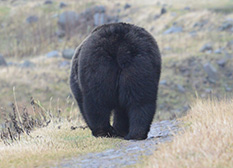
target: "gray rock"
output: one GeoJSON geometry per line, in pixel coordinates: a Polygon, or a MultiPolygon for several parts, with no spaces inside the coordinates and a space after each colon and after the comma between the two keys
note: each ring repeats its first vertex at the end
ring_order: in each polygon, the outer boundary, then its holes
{"type": "Polygon", "coordinates": [[[166,13],[167,13],[167,12],[166,8],[162,7],[164,8],[161,8],[161,10],[160,14],[162,15],[166,13]]]}
{"type": "MultiPolygon", "coordinates": [[[[80,18],[79,21],[80,19],[80,24],[87,24],[91,25],[90,24],[96,25],[95,26],[107,23],[108,18],[105,13],[106,11],[106,10],[105,6],[95,6],[87,9],[83,12],[79,14],[80,18]]],[[[89,26],[87,25],[85,25],[87,26],[89,26]]]]}
{"type": "Polygon", "coordinates": [[[86,9],[85,11],[80,14],[85,15],[90,15],[90,14],[94,15],[96,13],[105,13],[106,11],[106,10],[105,6],[101,5],[99,5],[97,6],[91,7],[86,9]]]}
{"type": "Polygon", "coordinates": [[[210,88],[206,88],[205,91],[207,93],[212,93],[212,89],[210,88]]]}
{"type": "Polygon", "coordinates": [[[154,16],[154,20],[156,20],[160,18],[160,16],[161,15],[157,14],[154,16]]]}
{"type": "Polygon", "coordinates": [[[170,34],[175,33],[179,33],[183,31],[183,28],[181,27],[173,26],[171,27],[164,32],[163,34],[170,34]]]}
{"type": "Polygon", "coordinates": [[[197,33],[196,31],[193,31],[189,33],[190,35],[190,36],[194,37],[198,34],[197,33]]]}
{"type": "Polygon", "coordinates": [[[54,1],[49,0],[47,0],[43,3],[47,5],[54,3],[52,2],[54,1]]]}
{"type": "Polygon", "coordinates": [[[65,31],[69,29],[70,30],[71,30],[77,26],[78,24],[79,19],[79,15],[76,12],[72,11],[67,11],[63,12],[63,13],[59,15],[58,20],[58,25],[59,25],[61,29],[65,31]]]}
{"type": "Polygon", "coordinates": [[[56,34],[59,38],[63,38],[65,35],[66,34],[64,30],[58,30],[56,33],[56,34]]]}
{"type": "Polygon", "coordinates": [[[228,53],[229,52],[225,52],[225,57],[228,61],[229,60],[233,58],[233,55],[228,53]]]}
{"type": "Polygon", "coordinates": [[[200,50],[200,52],[212,51],[213,50],[212,45],[208,43],[209,44],[205,44],[200,50]]]}
{"type": "Polygon", "coordinates": [[[70,65],[70,61],[62,61],[59,65],[59,67],[69,67],[70,65]]]}
{"type": "Polygon", "coordinates": [[[190,8],[190,6],[189,8],[188,6],[184,8],[184,10],[188,10],[189,12],[190,8]]]}
{"type": "Polygon", "coordinates": [[[167,85],[167,81],[166,80],[162,80],[158,83],[161,85],[167,85]]]}
{"type": "Polygon", "coordinates": [[[110,23],[115,23],[119,22],[119,16],[108,16],[107,18],[107,22],[110,23]]]}
{"type": "Polygon", "coordinates": [[[17,66],[18,64],[14,62],[10,61],[6,63],[8,64],[6,65],[11,66],[17,66]]]}
{"type": "Polygon", "coordinates": [[[226,47],[232,49],[233,49],[233,40],[229,40],[231,41],[228,41],[226,47]]]}
{"type": "Polygon", "coordinates": [[[208,76],[208,80],[213,83],[215,83],[218,79],[218,75],[217,71],[210,63],[206,63],[203,67],[204,67],[204,71],[206,72],[208,76]]]}
{"type": "Polygon", "coordinates": [[[221,31],[227,30],[233,27],[233,23],[229,22],[224,22],[219,29],[221,31]]]}
{"type": "Polygon", "coordinates": [[[64,2],[60,2],[59,7],[62,8],[66,7],[68,5],[64,2]]]}
{"type": "Polygon", "coordinates": [[[31,68],[35,67],[35,64],[28,60],[25,60],[21,65],[20,63],[20,67],[25,68],[31,68]]]}
{"type": "Polygon", "coordinates": [[[172,12],[171,15],[171,16],[176,17],[177,15],[177,13],[176,12],[172,12]]]}
{"type": "Polygon", "coordinates": [[[101,13],[105,13],[106,11],[106,10],[105,6],[101,5],[97,6],[95,6],[94,9],[95,12],[101,13]]]}
{"type": "Polygon", "coordinates": [[[7,63],[2,55],[0,53],[0,66],[7,66],[7,63]]]}
{"type": "Polygon", "coordinates": [[[218,48],[220,49],[217,49],[213,52],[216,54],[221,54],[222,52],[222,48],[218,48]]]}
{"type": "Polygon", "coordinates": [[[46,54],[46,57],[49,58],[59,57],[60,55],[59,51],[53,50],[55,51],[52,51],[46,54]]]}
{"type": "Polygon", "coordinates": [[[97,26],[101,25],[107,22],[104,21],[106,20],[105,17],[106,19],[105,13],[95,13],[93,17],[94,17],[94,25],[97,26]]]}
{"type": "Polygon", "coordinates": [[[173,49],[169,46],[165,47],[162,49],[166,51],[171,51],[173,49]]]}
{"type": "Polygon", "coordinates": [[[66,59],[72,59],[73,56],[75,51],[74,49],[64,49],[62,52],[62,57],[66,59]]]}
{"type": "Polygon", "coordinates": [[[182,85],[178,84],[177,83],[177,88],[179,92],[184,93],[186,91],[184,87],[182,85]]]}
{"type": "Polygon", "coordinates": [[[200,22],[196,22],[193,26],[195,28],[196,27],[201,28],[207,24],[208,22],[208,20],[204,20],[200,22]]]}
{"type": "Polygon", "coordinates": [[[226,65],[227,61],[225,58],[223,58],[219,60],[218,59],[217,63],[220,67],[224,67],[226,65]]]}
{"type": "Polygon", "coordinates": [[[131,5],[127,3],[126,3],[124,7],[125,10],[131,7],[131,5]]]}
{"type": "Polygon", "coordinates": [[[212,50],[208,50],[204,53],[209,54],[213,53],[212,52],[212,50]]]}
{"type": "Polygon", "coordinates": [[[231,89],[228,85],[225,85],[225,91],[230,92],[232,91],[232,87],[231,89]]]}
{"type": "Polygon", "coordinates": [[[26,22],[30,24],[37,22],[38,22],[39,18],[37,16],[33,15],[31,16],[30,16],[26,18],[26,22]]]}

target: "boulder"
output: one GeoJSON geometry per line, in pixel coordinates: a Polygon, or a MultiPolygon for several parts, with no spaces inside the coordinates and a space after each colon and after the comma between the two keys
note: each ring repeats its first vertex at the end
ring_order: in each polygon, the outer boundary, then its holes
{"type": "Polygon", "coordinates": [[[203,67],[204,67],[204,71],[205,71],[208,77],[208,80],[213,83],[215,83],[218,79],[218,75],[217,70],[209,63],[205,63],[203,67]]]}
{"type": "Polygon", "coordinates": [[[57,29],[56,34],[59,38],[63,38],[65,35],[65,31],[63,30],[58,30],[57,29]]]}
{"type": "Polygon", "coordinates": [[[124,5],[124,8],[125,10],[131,7],[131,5],[127,3],[124,5]]]}
{"type": "Polygon", "coordinates": [[[177,90],[182,93],[184,93],[186,91],[184,87],[182,85],[178,84],[177,85],[177,90]]]}
{"type": "Polygon", "coordinates": [[[212,51],[213,49],[211,44],[208,43],[203,46],[202,47],[200,50],[200,52],[212,51]]]}
{"type": "Polygon", "coordinates": [[[21,65],[20,63],[20,67],[25,68],[31,68],[35,67],[35,64],[28,60],[25,60],[21,65]]]}
{"type": "Polygon", "coordinates": [[[167,12],[166,8],[162,7],[164,8],[161,8],[161,10],[160,14],[162,15],[166,13],[167,12]]]}
{"type": "Polygon", "coordinates": [[[66,59],[72,59],[73,56],[75,52],[75,50],[70,48],[71,49],[64,49],[62,52],[62,57],[66,59]]]}
{"type": "Polygon", "coordinates": [[[228,41],[226,47],[232,49],[233,49],[233,40],[229,40],[231,41],[228,41]]]}
{"type": "Polygon", "coordinates": [[[62,61],[61,63],[60,61],[59,67],[69,67],[70,65],[70,61],[62,61]]]}
{"type": "Polygon", "coordinates": [[[54,2],[50,0],[47,0],[43,3],[46,5],[52,4],[54,2]]]}
{"type": "Polygon", "coordinates": [[[67,11],[63,12],[63,13],[59,15],[58,20],[58,24],[61,30],[62,30],[66,31],[71,30],[77,26],[78,24],[79,19],[79,15],[76,12],[72,11],[67,11]]]}
{"type": "Polygon", "coordinates": [[[226,65],[227,61],[225,58],[223,58],[219,60],[218,59],[217,63],[220,67],[224,67],[226,65]]]}
{"type": "Polygon", "coordinates": [[[53,58],[61,56],[60,55],[59,51],[53,50],[55,51],[52,51],[46,54],[47,59],[48,58],[53,58]]]}
{"type": "Polygon", "coordinates": [[[225,87],[225,91],[230,92],[232,91],[232,88],[230,87],[226,84],[225,87]]]}
{"type": "Polygon", "coordinates": [[[187,6],[183,8],[185,9],[183,10],[187,10],[188,11],[192,9],[188,6],[187,6]]]}
{"type": "Polygon", "coordinates": [[[30,16],[26,18],[26,22],[30,24],[37,22],[39,19],[37,16],[33,15],[31,16],[30,16]]]}
{"type": "Polygon", "coordinates": [[[62,8],[66,7],[68,5],[64,2],[60,2],[59,7],[62,8]]]}
{"type": "Polygon", "coordinates": [[[213,52],[216,54],[221,54],[222,52],[222,48],[218,48],[220,49],[217,49],[213,52]]]}
{"type": "Polygon", "coordinates": [[[167,81],[165,80],[161,80],[159,83],[159,85],[167,85],[167,81]]]}
{"type": "Polygon", "coordinates": [[[231,29],[233,26],[233,22],[227,21],[229,22],[224,22],[219,28],[220,31],[223,31],[231,29]]]}
{"type": "Polygon", "coordinates": [[[106,18],[105,20],[106,16],[105,13],[95,13],[93,17],[94,17],[94,25],[97,26],[104,24],[106,21],[105,22],[106,18]]]}
{"type": "Polygon", "coordinates": [[[59,15],[58,20],[59,29],[65,31],[65,34],[68,35],[72,35],[75,30],[79,30],[80,34],[81,33],[85,31],[86,33],[86,29],[91,26],[92,27],[101,25],[107,23],[109,18],[107,18],[109,17],[105,14],[106,10],[105,6],[93,6],[80,13],[77,13],[73,11],[66,11],[59,15]]]}

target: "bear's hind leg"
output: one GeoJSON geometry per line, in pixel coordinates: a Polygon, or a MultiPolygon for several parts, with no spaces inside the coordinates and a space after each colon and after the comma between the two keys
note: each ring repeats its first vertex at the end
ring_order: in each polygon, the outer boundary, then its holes
{"type": "Polygon", "coordinates": [[[114,121],[113,126],[114,130],[116,130],[117,135],[121,137],[123,137],[127,135],[129,131],[129,119],[127,114],[125,110],[120,108],[116,108],[114,112],[114,121]]]}
{"type": "Polygon", "coordinates": [[[151,122],[152,122],[155,111],[155,103],[149,103],[151,104],[134,105],[130,107],[128,112],[129,118],[129,125],[130,123],[129,129],[129,133],[123,138],[127,140],[133,139],[138,140],[142,140],[147,138],[147,135],[150,129],[151,122]]]}
{"type": "Polygon", "coordinates": [[[92,132],[93,136],[98,137],[115,137],[116,135],[115,131],[111,125],[110,124],[110,117],[111,111],[112,109],[103,105],[104,104],[97,104],[99,103],[92,101],[94,100],[86,97],[83,102],[85,114],[88,121],[88,125],[92,132]]]}

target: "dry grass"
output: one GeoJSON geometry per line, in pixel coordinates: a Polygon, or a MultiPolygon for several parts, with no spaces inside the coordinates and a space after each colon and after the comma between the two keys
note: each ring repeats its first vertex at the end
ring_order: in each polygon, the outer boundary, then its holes
{"type": "Polygon", "coordinates": [[[223,101],[225,100],[220,101],[214,100],[198,100],[196,104],[192,107],[190,113],[185,117],[181,119],[184,123],[184,132],[179,135],[176,135],[173,142],[164,144],[161,144],[159,148],[150,159],[149,164],[148,162],[147,167],[171,168],[180,167],[188,167],[197,168],[204,167],[206,168],[233,167],[233,121],[233,99],[223,101]]]}
{"type": "Polygon", "coordinates": [[[12,107],[14,112],[9,114],[9,118],[6,115],[4,124],[2,124],[3,128],[0,127],[0,168],[17,167],[38,167],[51,166],[55,163],[59,163],[59,161],[73,157],[78,157],[79,155],[83,155],[87,153],[98,152],[110,148],[114,148],[120,140],[112,138],[110,142],[108,138],[97,138],[93,137],[90,130],[84,125],[84,121],[76,113],[78,112],[73,110],[73,105],[72,103],[70,109],[59,108],[59,104],[56,108],[52,106],[47,110],[38,100],[31,99],[31,107],[19,108],[16,98],[14,95],[15,101],[12,107]],[[63,112],[65,115],[61,116],[63,112]]]}
{"type": "MultiPolygon", "coordinates": [[[[95,3],[90,0],[77,2],[72,0],[68,0],[67,3],[70,5],[64,9],[59,9],[59,2],[55,2],[50,5],[43,5],[44,1],[42,0],[36,2],[28,1],[21,1],[17,2],[13,5],[8,2],[2,3],[0,1],[0,20],[4,29],[0,29],[0,39],[2,42],[0,48],[1,52],[4,56],[11,57],[20,57],[31,56],[45,53],[52,50],[57,49],[61,50],[67,47],[75,48],[79,44],[89,31],[82,31],[82,33],[77,33],[77,31],[71,35],[73,37],[67,36],[61,39],[57,38],[56,32],[58,31],[57,18],[59,14],[67,10],[71,10],[79,12],[83,11],[91,5],[95,3]],[[38,16],[38,21],[30,24],[26,22],[26,18],[30,16],[38,16]]],[[[78,31],[80,32],[80,28],[78,31]]]]}
{"type": "Polygon", "coordinates": [[[65,121],[58,124],[51,124],[47,127],[38,129],[32,132],[30,136],[22,137],[21,140],[7,146],[0,141],[0,168],[19,167],[25,167],[50,166],[54,163],[58,162],[66,158],[75,157],[88,153],[101,151],[108,148],[113,148],[119,140],[115,139],[110,140],[106,138],[96,138],[91,135],[90,129],[85,129],[79,128],[75,130],[71,130],[71,126],[79,124],[65,121]]]}

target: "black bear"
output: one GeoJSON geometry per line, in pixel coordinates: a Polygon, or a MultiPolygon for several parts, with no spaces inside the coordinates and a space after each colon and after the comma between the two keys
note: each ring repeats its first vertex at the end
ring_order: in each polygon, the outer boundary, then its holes
{"type": "Polygon", "coordinates": [[[91,130],[94,136],[109,137],[123,137],[127,140],[133,139],[138,140],[146,139],[155,113],[158,87],[161,69],[161,58],[158,46],[154,38],[144,29],[131,24],[121,23],[113,23],[100,26],[94,29],[91,33],[78,47],[73,57],[70,78],[70,84],[71,90],[79,106],[81,112],[88,126],[91,130]],[[110,125],[110,115],[113,110],[114,116],[113,126],[110,125]]]}

